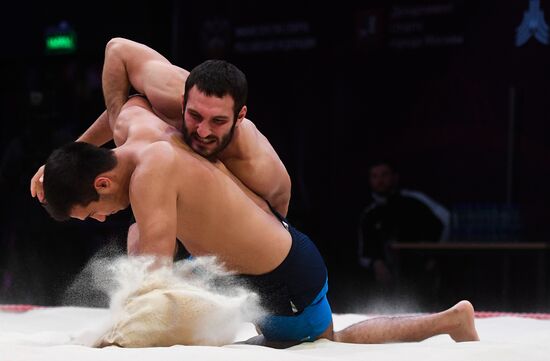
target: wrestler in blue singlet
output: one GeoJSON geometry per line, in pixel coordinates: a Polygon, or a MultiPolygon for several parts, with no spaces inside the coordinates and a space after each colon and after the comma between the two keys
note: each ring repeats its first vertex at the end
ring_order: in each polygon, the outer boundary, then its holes
{"type": "Polygon", "coordinates": [[[242,276],[260,296],[262,306],[268,311],[269,315],[260,321],[258,326],[265,338],[269,341],[314,341],[327,329],[332,321],[332,312],[326,296],[328,289],[327,269],[320,253],[310,238],[293,227],[272,208],[273,213],[277,216],[292,236],[292,244],[288,255],[276,269],[266,274],[254,276],[250,275],[242,276]]]}

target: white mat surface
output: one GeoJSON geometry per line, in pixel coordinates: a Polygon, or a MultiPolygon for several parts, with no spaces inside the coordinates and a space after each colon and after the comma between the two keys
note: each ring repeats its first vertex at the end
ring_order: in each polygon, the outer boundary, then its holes
{"type": "MultiPolygon", "coordinates": [[[[438,336],[419,343],[406,343],[375,345],[359,345],[338,343],[322,340],[312,343],[306,343],[284,350],[276,350],[258,346],[240,345],[231,345],[220,347],[188,346],[176,346],[165,348],[124,349],[115,347],[97,349],[71,344],[72,340],[87,330],[95,328],[109,317],[108,311],[104,309],[65,307],[39,309],[21,313],[0,312],[0,361],[32,361],[36,360],[53,361],[102,361],[106,360],[121,361],[181,361],[192,360],[205,361],[214,360],[265,361],[270,360],[283,361],[306,360],[366,360],[370,361],[387,360],[427,361],[434,360],[448,361],[457,360],[506,361],[510,360],[533,361],[550,361],[550,321],[511,317],[500,317],[475,320],[481,342],[454,343],[448,336],[438,336]]],[[[350,324],[367,318],[367,315],[334,315],[335,329],[340,329],[350,324]]],[[[251,324],[244,324],[236,340],[244,340],[256,334],[251,324]]]]}

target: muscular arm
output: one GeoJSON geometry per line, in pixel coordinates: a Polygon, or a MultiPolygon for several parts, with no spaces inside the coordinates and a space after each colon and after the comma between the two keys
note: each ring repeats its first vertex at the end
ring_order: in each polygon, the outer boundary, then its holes
{"type": "Polygon", "coordinates": [[[112,140],[112,134],[113,124],[121,110],[122,106],[126,103],[130,86],[142,93],[155,100],[155,104],[159,107],[159,113],[172,115],[181,113],[180,96],[188,72],[171,64],[167,59],[152,49],[142,44],[121,38],[114,38],[107,43],[102,78],[103,93],[107,110],[102,113],[97,119],[77,140],[100,146],[112,140]]]}
{"type": "Polygon", "coordinates": [[[131,85],[138,92],[144,94],[152,104],[155,111],[163,120],[173,124],[181,119],[181,103],[184,84],[189,74],[186,70],[173,65],[163,56],[151,48],[139,43],[123,38],[114,38],[107,43],[102,78],[103,93],[108,114],[110,119],[115,119],[128,97],[128,93],[131,85]]]}
{"type": "Polygon", "coordinates": [[[171,152],[162,152],[162,145],[154,147],[158,148],[146,156],[133,174],[130,189],[130,199],[138,230],[138,236],[128,248],[129,255],[152,255],[161,260],[172,258],[176,247],[177,215],[176,206],[177,196],[173,179],[165,176],[170,170],[171,157],[176,156],[171,152]]]}
{"type": "Polygon", "coordinates": [[[114,38],[106,45],[102,81],[103,93],[107,110],[102,113],[97,119],[77,140],[100,146],[112,140],[112,134],[113,124],[121,110],[122,106],[126,103],[130,86],[147,96],[149,100],[153,99],[163,120],[173,124],[173,119],[166,118],[171,115],[176,121],[180,119],[181,109],[181,94],[185,80],[188,74],[186,70],[174,66],[165,58],[154,50],[142,44],[122,38],[114,38]]]}
{"type": "Polygon", "coordinates": [[[113,135],[109,122],[107,111],[104,111],[97,119],[76,141],[80,141],[89,143],[97,146],[101,146],[111,140],[113,135]]]}
{"type": "Polygon", "coordinates": [[[288,210],[291,193],[291,182],[290,177],[283,163],[267,139],[255,126],[250,120],[245,119],[236,131],[233,139],[230,145],[220,155],[220,159],[224,164],[240,181],[266,201],[283,216],[286,217],[288,210]]]}

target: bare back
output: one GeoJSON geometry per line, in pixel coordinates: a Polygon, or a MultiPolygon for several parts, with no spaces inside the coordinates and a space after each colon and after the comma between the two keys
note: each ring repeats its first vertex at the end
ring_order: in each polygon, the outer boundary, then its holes
{"type": "MultiPolygon", "coordinates": [[[[171,207],[172,198],[176,198],[169,218],[176,218],[175,224],[166,228],[175,228],[175,235],[193,255],[216,255],[230,270],[247,274],[262,274],[270,271],[279,265],[286,256],[290,248],[291,240],[289,234],[275,216],[269,212],[264,201],[248,189],[226,170],[221,162],[212,163],[193,152],[182,140],[178,131],[155,116],[145,99],[130,99],[121,112],[114,129],[114,137],[116,145],[132,150],[138,160],[130,185],[130,197],[140,232],[140,242],[154,243],[158,241],[144,226],[151,223],[151,228],[163,220],[152,221],[156,213],[161,213],[163,207],[171,207]],[[151,168],[160,170],[144,177],[151,168]],[[154,192],[155,188],[159,194],[149,197],[148,192],[154,192]],[[161,204],[155,204],[160,199],[167,199],[161,204]],[[142,199],[151,199],[147,203],[142,199]],[[164,176],[157,176],[160,171],[164,176]]],[[[145,250],[168,255],[173,250],[170,246],[175,240],[165,232],[158,246],[151,244],[143,245],[145,250]]]]}

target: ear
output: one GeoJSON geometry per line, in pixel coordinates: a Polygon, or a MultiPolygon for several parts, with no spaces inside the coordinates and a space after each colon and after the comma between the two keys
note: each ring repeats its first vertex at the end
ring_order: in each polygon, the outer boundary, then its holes
{"type": "Polygon", "coordinates": [[[112,186],[112,181],[107,177],[101,176],[99,176],[95,178],[94,183],[94,187],[95,189],[100,195],[105,194],[109,192],[112,186]]]}
{"type": "Polygon", "coordinates": [[[238,127],[244,119],[246,115],[247,111],[247,109],[246,105],[242,107],[238,115],[238,117],[236,121],[236,125],[234,126],[238,127]]]}

